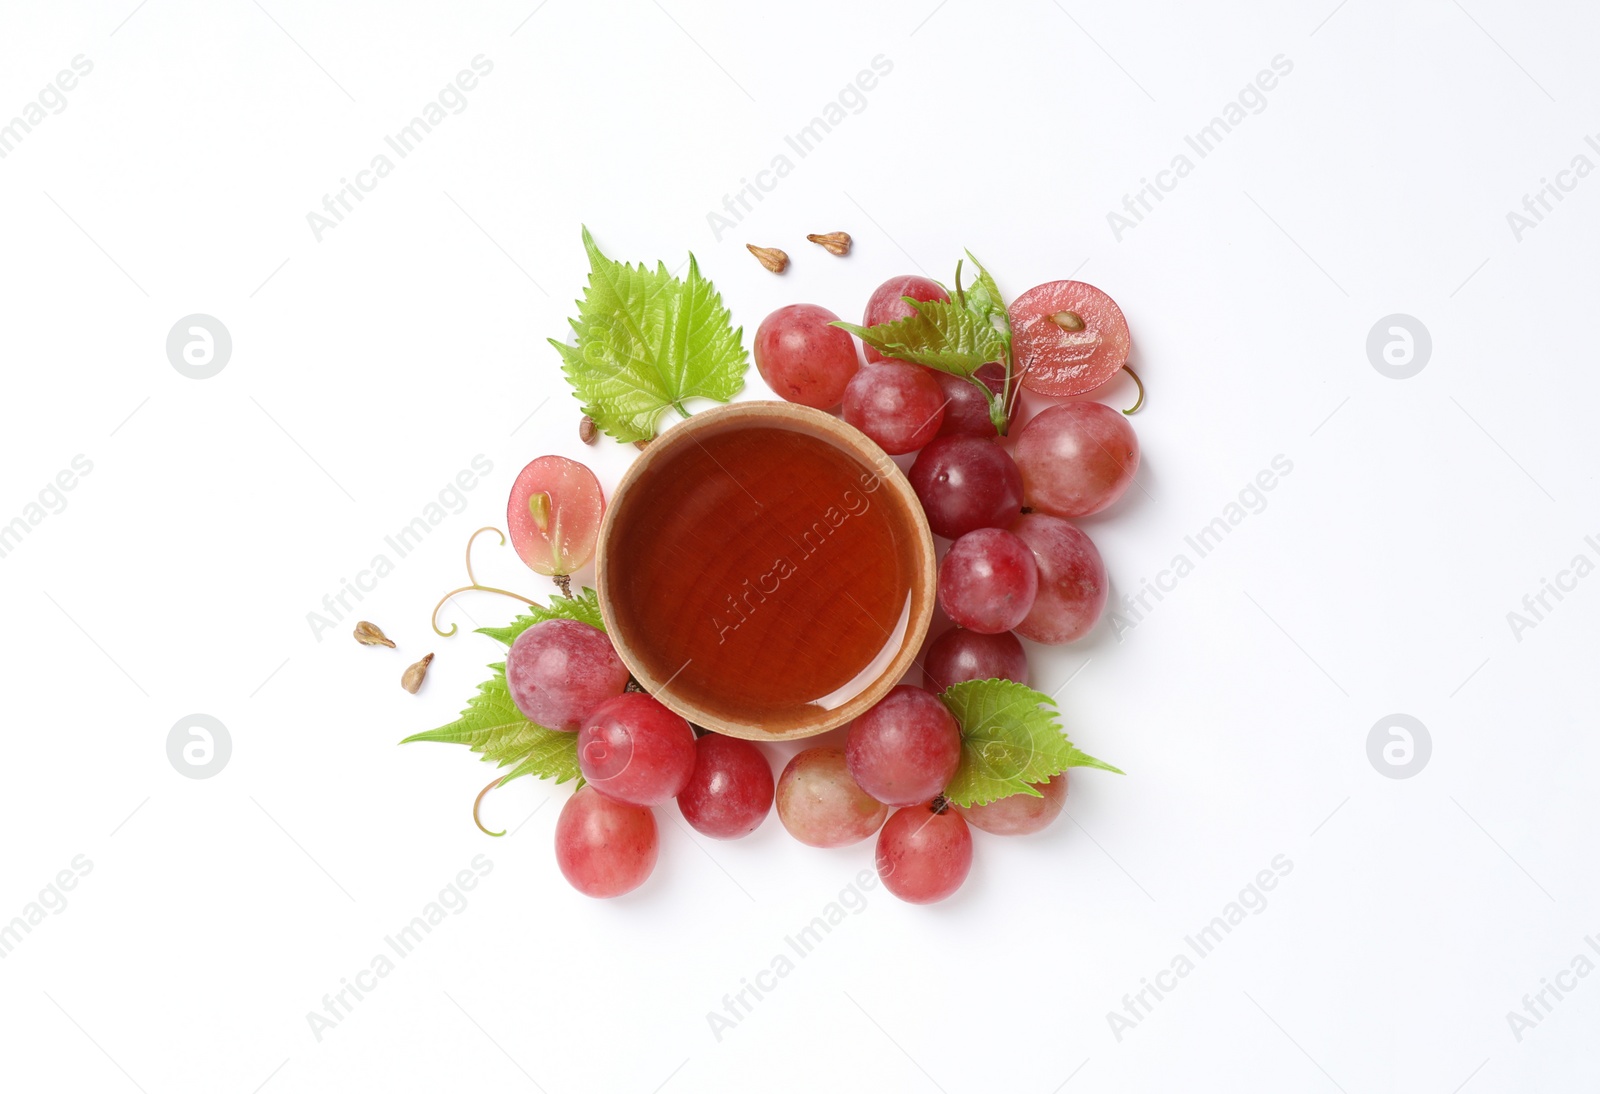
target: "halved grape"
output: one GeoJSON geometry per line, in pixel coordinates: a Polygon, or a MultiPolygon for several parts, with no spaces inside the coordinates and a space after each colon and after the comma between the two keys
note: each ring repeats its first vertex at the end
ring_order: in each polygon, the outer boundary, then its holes
{"type": "Polygon", "coordinates": [[[939,566],[937,595],[940,606],[960,626],[988,635],[1016,628],[1031,612],[1040,586],[1040,576],[1030,547],[1010,531],[994,528],[980,528],[961,537],[951,547],[939,566]]]}
{"type": "Polygon", "coordinates": [[[972,839],[966,822],[955,809],[930,803],[897,810],[884,825],[877,841],[875,864],[885,887],[895,896],[910,903],[927,904],[944,900],[958,890],[970,871],[972,859],[972,839]]]}
{"type": "Polygon", "coordinates": [[[1045,644],[1060,644],[1080,638],[1090,630],[1102,612],[1108,596],[1108,580],[1101,556],[1088,536],[1065,520],[1036,512],[1020,516],[1009,529],[1029,547],[1037,564],[1038,581],[1037,594],[1026,617],[1012,628],[1022,637],[1045,644]]]}
{"type": "Polygon", "coordinates": [[[604,509],[603,495],[598,480],[585,465],[560,456],[546,455],[531,461],[517,476],[510,493],[507,513],[508,533],[518,554],[531,569],[545,576],[570,575],[587,563],[594,553],[604,509]]]}
{"type": "Polygon", "coordinates": [[[921,448],[936,436],[942,423],[944,395],[927,368],[897,361],[885,360],[858,371],[845,388],[842,413],[846,422],[860,430],[891,455],[905,454],[921,448]]]}
{"type": "Polygon", "coordinates": [[[556,861],[563,875],[580,893],[597,898],[617,897],[638,888],[652,873],[658,857],[658,830],[651,809],[618,802],[601,794],[590,785],[578,789],[562,808],[555,830],[556,861]]]}
{"type": "Polygon", "coordinates": [[[1139,446],[1127,416],[1106,405],[1093,402],[1080,402],[1049,407],[1027,423],[1017,439],[1015,461],[1020,470],[1026,504],[1032,509],[1062,517],[1079,517],[1099,512],[1114,503],[1131,484],[1139,466],[1139,446]]]}
{"type": "Polygon", "coordinates": [[[1062,397],[1089,392],[1103,385],[1126,364],[1130,347],[1128,326],[1121,310],[1109,296],[1091,284],[1074,281],[1054,281],[1037,286],[1018,297],[1010,306],[1014,360],[1024,387],[1044,395],[1062,397]]]}
{"type": "Polygon", "coordinates": [[[890,806],[905,806],[927,801],[942,791],[956,773],[961,757],[960,727],[947,707],[932,692],[901,684],[850,725],[845,746],[846,765],[857,784],[873,798],[890,806]]]}
{"type": "Polygon", "coordinates": [[[907,476],[923,507],[932,532],[953,540],[981,527],[1005,528],[1019,514],[1023,501],[1023,481],[1015,461],[998,443],[970,436],[937,437],[921,450],[907,476]]]}
{"type": "Polygon", "coordinates": [[[635,806],[656,806],[670,801],[686,786],[696,766],[695,734],[687,721],[644,692],[625,692],[591,710],[578,734],[577,752],[580,769],[589,784],[606,796],[635,806]]]}
{"type": "Polygon", "coordinates": [[[1041,830],[1053,822],[1063,812],[1067,791],[1067,774],[1063,772],[1042,783],[1031,784],[1042,796],[1018,793],[984,804],[959,809],[968,823],[991,834],[1002,835],[1023,835],[1041,830]]]}
{"type": "Polygon", "coordinates": [[[761,823],[773,806],[775,782],[767,757],[755,743],[709,732],[696,741],[696,764],[689,782],[678,795],[677,803],[685,819],[695,830],[717,839],[736,839],[751,834],[761,823]]]}
{"type": "Polygon", "coordinates": [[[953,684],[972,680],[1005,679],[1028,685],[1029,669],[1025,653],[1019,640],[1009,631],[992,634],[984,634],[956,626],[938,637],[928,646],[923,658],[924,686],[928,691],[941,692],[953,684]]]}
{"type": "Polygon", "coordinates": [[[617,655],[607,634],[592,626],[572,619],[552,619],[533,625],[516,637],[506,657],[506,678],[511,697],[520,712],[536,724],[549,729],[575,732],[588,714],[608,699],[623,694],[630,673],[617,655]]]}
{"type": "Polygon", "coordinates": [[[783,826],[799,841],[810,846],[822,848],[842,847],[865,839],[881,827],[889,809],[868,795],[850,775],[844,753],[841,749],[817,747],[802,751],[793,757],[780,775],[776,789],[776,808],[783,826]]]}
{"type": "Polygon", "coordinates": [[[860,367],[853,336],[848,331],[829,325],[840,317],[819,305],[801,303],[784,306],[765,317],[756,332],[753,349],[756,367],[770,388],[782,399],[819,409],[830,409],[839,405],[847,383],[860,367]]]}
{"type": "MultiPolygon", "coordinates": [[[[950,300],[949,295],[936,281],[916,275],[902,275],[887,280],[874,291],[867,304],[863,319],[863,326],[871,326],[895,321],[914,314],[914,308],[902,299],[907,296],[920,300],[950,300]]],[[[883,354],[870,346],[865,346],[867,362],[877,362],[885,359],[883,354]]]]}

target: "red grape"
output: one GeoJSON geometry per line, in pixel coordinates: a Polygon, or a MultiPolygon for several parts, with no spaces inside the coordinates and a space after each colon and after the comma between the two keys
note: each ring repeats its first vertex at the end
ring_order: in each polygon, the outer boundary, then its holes
{"type": "Polygon", "coordinates": [[[1045,644],[1060,644],[1080,638],[1090,630],[1104,608],[1108,593],[1107,575],[1101,556],[1088,536],[1066,521],[1047,514],[1023,514],[1010,528],[1031,550],[1037,564],[1038,580],[1037,595],[1026,618],[1012,628],[1022,637],[1045,644]]]}
{"type": "Polygon", "coordinates": [[[923,657],[924,685],[929,691],[941,692],[953,684],[972,680],[1005,679],[1027,685],[1029,681],[1028,663],[1021,642],[1010,631],[986,634],[958,627],[945,632],[931,643],[923,657]]]}
{"type": "MultiPolygon", "coordinates": [[[[890,279],[879,286],[870,297],[864,313],[863,325],[868,327],[898,320],[916,313],[902,298],[908,296],[918,300],[950,300],[949,295],[939,284],[927,278],[915,275],[902,275],[890,279]]],[[[865,346],[867,362],[877,362],[885,359],[881,353],[870,346],[865,346]]]]}
{"type": "Polygon", "coordinates": [[[736,839],[750,834],[762,823],[772,806],[774,798],[774,779],[767,759],[759,747],[749,741],[710,733],[697,739],[695,768],[689,782],[677,796],[678,807],[687,821],[696,831],[718,839],[736,839]]]}
{"type": "Polygon", "coordinates": [[[891,455],[905,454],[921,448],[936,436],[942,422],[944,395],[928,369],[898,361],[886,360],[862,369],[848,382],[843,395],[843,416],[846,422],[860,430],[891,455]]]}
{"type": "Polygon", "coordinates": [[[1081,402],[1052,406],[1028,422],[1019,435],[1016,446],[1016,463],[1020,470],[1026,504],[1033,509],[1061,517],[1081,517],[1101,511],[1116,501],[1132,482],[1139,465],[1139,446],[1126,416],[1103,403],[1081,402]]]}
{"type": "Polygon", "coordinates": [[[590,785],[579,788],[563,807],[557,822],[555,834],[557,863],[563,875],[579,892],[592,897],[617,897],[635,889],[650,876],[658,857],[658,834],[655,819],[650,809],[622,803],[602,795],[590,785]]]}
{"type": "Polygon", "coordinates": [[[890,806],[905,806],[927,801],[942,791],[957,771],[961,754],[960,728],[948,708],[934,694],[913,686],[903,685],[893,688],[884,698],[850,725],[845,746],[846,765],[857,784],[873,798],[890,806]]]}
{"type": "Polygon", "coordinates": [[[957,539],[939,566],[937,597],[940,605],[956,624],[988,635],[1017,628],[1033,609],[1041,578],[1030,546],[1012,532],[995,528],[980,528],[957,539]]]}
{"type": "Polygon", "coordinates": [[[1056,281],[1037,286],[1016,299],[1010,306],[1014,359],[1023,387],[1047,396],[1064,397],[1092,391],[1111,379],[1127,361],[1130,345],[1127,323],[1119,307],[1108,295],[1086,282],[1056,281]]]}
{"type": "Polygon", "coordinates": [[[538,458],[526,465],[514,481],[508,501],[507,518],[509,536],[520,558],[537,573],[547,576],[572,574],[586,564],[594,554],[604,507],[603,493],[594,474],[584,465],[560,456],[549,455],[538,458]]]}
{"type": "Polygon", "coordinates": [[[792,758],[779,777],[776,789],[776,808],[783,826],[799,841],[812,847],[833,848],[856,843],[870,836],[882,826],[889,809],[864,792],[849,774],[844,751],[837,749],[816,747],[800,752],[792,758]]]}
{"type": "Polygon", "coordinates": [[[910,903],[925,904],[941,901],[954,893],[966,879],[972,863],[972,839],[966,822],[956,810],[946,807],[937,813],[931,804],[921,804],[898,810],[885,823],[877,841],[875,864],[885,887],[895,896],[910,903]]]}
{"type": "Polygon", "coordinates": [[[532,625],[515,639],[506,657],[506,677],[511,698],[520,712],[531,721],[548,729],[575,732],[585,717],[602,703],[623,693],[630,675],[604,631],[572,619],[553,619],[532,625]]]}
{"type": "Polygon", "coordinates": [[[938,437],[921,450],[907,476],[926,514],[932,532],[952,540],[981,527],[1006,528],[1019,513],[1023,502],[1023,481],[1015,461],[998,443],[970,436],[938,437]]]}
{"type": "Polygon", "coordinates": [[[695,734],[687,721],[644,692],[626,692],[597,706],[585,719],[576,741],[579,767],[588,783],[605,796],[629,804],[648,807],[667,803],[685,787],[694,772],[696,757],[695,734]]]}
{"type": "Polygon", "coordinates": [[[754,337],[754,359],[759,372],[770,388],[784,400],[824,410],[839,406],[847,383],[860,367],[853,337],[845,330],[829,325],[839,317],[832,312],[817,305],[800,303],[780,308],[764,318],[754,337]]]}
{"type": "MultiPolygon", "coordinates": [[[[941,371],[934,371],[934,378],[944,392],[945,403],[940,435],[968,435],[994,439],[998,434],[990,413],[990,401],[979,387],[967,379],[941,371]]],[[[997,396],[1003,395],[1005,373],[1003,366],[997,363],[981,365],[975,375],[990,393],[997,396]]]]}
{"type": "Polygon", "coordinates": [[[1020,792],[985,804],[966,807],[960,810],[969,824],[992,834],[1001,835],[1023,835],[1041,830],[1051,824],[1063,810],[1067,792],[1067,774],[1063,772],[1043,783],[1031,784],[1043,796],[1035,796],[1020,792]]]}

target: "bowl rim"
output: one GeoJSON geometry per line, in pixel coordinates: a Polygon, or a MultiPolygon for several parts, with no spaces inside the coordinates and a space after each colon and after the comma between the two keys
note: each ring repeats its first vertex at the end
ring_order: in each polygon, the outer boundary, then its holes
{"type": "Polygon", "coordinates": [[[796,740],[821,734],[848,723],[872,707],[898,683],[918,656],[932,622],[936,595],[936,550],[921,504],[905,474],[875,442],[849,424],[826,412],[792,403],[758,400],[727,404],[696,413],[676,423],[650,442],[624,473],[608,500],[597,540],[595,578],[601,616],[618,655],[644,690],[691,723],[724,735],[756,741],[796,740]],[[797,429],[833,443],[875,472],[894,498],[902,521],[911,527],[915,568],[911,582],[911,607],[906,636],[896,654],[877,679],[844,704],[777,730],[746,725],[672,694],[666,684],[645,670],[628,637],[618,625],[608,574],[608,547],[630,493],[652,465],[705,431],[742,424],[797,429]]]}

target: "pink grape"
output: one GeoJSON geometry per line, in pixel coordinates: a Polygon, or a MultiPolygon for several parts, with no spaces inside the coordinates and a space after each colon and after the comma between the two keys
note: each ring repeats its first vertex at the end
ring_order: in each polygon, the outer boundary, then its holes
{"type": "Polygon", "coordinates": [[[937,437],[921,450],[907,475],[935,534],[954,540],[980,527],[1006,528],[1019,513],[1023,502],[1023,480],[1014,460],[998,443],[970,436],[937,437]]]}
{"type": "Polygon", "coordinates": [[[1115,502],[1131,484],[1139,465],[1139,446],[1126,416],[1111,407],[1092,401],[1051,406],[1026,424],[1016,443],[1016,463],[1020,470],[1026,504],[1032,509],[1061,517],[1081,517],[1101,511],[1115,502]]]}
{"type": "Polygon", "coordinates": [[[958,890],[968,875],[972,861],[972,839],[966,822],[956,810],[946,807],[936,813],[932,804],[920,804],[897,810],[884,825],[877,840],[875,864],[885,887],[895,896],[910,903],[927,904],[944,900],[958,890]]]}
{"type": "Polygon", "coordinates": [[[973,680],[1004,679],[1028,685],[1029,669],[1023,646],[1010,631],[986,634],[958,627],[947,631],[930,644],[923,658],[925,689],[938,693],[956,683],[973,680]]]}
{"type": "Polygon", "coordinates": [[[1080,638],[1090,630],[1102,612],[1108,596],[1108,579],[1101,556],[1088,536],[1065,520],[1044,514],[1022,514],[1010,529],[1030,548],[1037,564],[1038,580],[1037,595],[1027,616],[1013,628],[1021,637],[1045,644],[1062,644],[1080,638]]]}
{"type": "Polygon", "coordinates": [[[506,674],[509,693],[518,710],[531,721],[548,729],[576,732],[584,718],[600,704],[623,693],[630,675],[604,631],[572,619],[552,619],[531,626],[515,639],[506,657],[506,674]]]}
{"type": "Polygon", "coordinates": [[[906,806],[928,801],[943,790],[955,774],[961,759],[960,727],[949,710],[934,694],[911,685],[899,685],[850,725],[845,746],[846,765],[857,784],[873,798],[890,806],[906,806]]]}
{"type": "Polygon", "coordinates": [[[697,831],[717,839],[736,839],[751,834],[761,823],[773,806],[775,782],[768,760],[759,747],[751,742],[714,733],[709,733],[696,741],[696,761],[692,776],[677,798],[679,808],[687,822],[697,831]]]}
{"type": "Polygon", "coordinates": [[[955,541],[938,568],[938,603],[956,624],[984,634],[993,634],[1017,628],[1033,609],[1041,578],[1030,546],[1012,532],[995,528],[979,528],[955,541]]]}
{"type": "Polygon", "coordinates": [[[779,777],[776,789],[776,808],[783,826],[801,843],[820,848],[836,848],[856,843],[869,837],[881,827],[889,809],[868,795],[849,774],[845,753],[841,749],[817,747],[802,751],[792,758],[779,777]]]}
{"type": "Polygon", "coordinates": [[[545,576],[570,575],[587,563],[594,553],[605,506],[599,482],[587,466],[563,457],[550,455],[537,458],[524,467],[513,483],[508,503],[507,516],[509,536],[520,558],[536,572],[545,576]]]}
{"type": "Polygon", "coordinates": [[[1008,311],[1013,333],[1014,361],[1024,387],[1047,396],[1065,397],[1089,392],[1103,385],[1125,365],[1131,348],[1127,321],[1113,299],[1095,286],[1078,281],[1057,281],[1036,286],[1014,300],[1008,311]]]}
{"type": "Polygon", "coordinates": [[[1063,812],[1067,791],[1067,774],[1063,772],[1042,783],[1031,784],[1042,796],[1018,793],[984,804],[961,808],[961,812],[969,824],[992,834],[1001,835],[1023,835],[1039,831],[1051,824],[1063,812]]]}
{"type": "Polygon", "coordinates": [[[696,765],[696,744],[693,730],[687,721],[644,692],[626,692],[597,706],[585,719],[576,741],[579,766],[587,782],[606,797],[636,806],[658,806],[671,800],[688,784],[696,765]]]}
{"type": "Polygon", "coordinates": [[[846,422],[860,430],[891,455],[905,454],[921,448],[936,436],[942,423],[944,395],[928,369],[898,361],[885,360],[859,370],[847,385],[843,397],[843,416],[846,422]]]}
{"type": "Polygon", "coordinates": [[[784,400],[824,410],[839,406],[847,383],[860,367],[854,339],[846,330],[828,325],[840,318],[832,312],[817,305],[800,303],[781,307],[763,319],[754,338],[754,356],[758,371],[771,389],[784,400]]]}
{"type": "Polygon", "coordinates": [[[565,804],[558,819],[555,834],[557,863],[564,877],[580,892],[590,897],[605,898],[620,896],[637,888],[650,876],[658,857],[658,831],[653,813],[647,808],[621,803],[603,795],[590,785],[579,788],[565,804]]]}
{"type": "MultiPolygon", "coordinates": [[[[979,387],[967,379],[936,370],[933,376],[943,391],[946,400],[939,435],[967,435],[994,439],[998,434],[990,414],[990,402],[979,387]]],[[[992,395],[1003,395],[1005,373],[1003,366],[997,363],[981,365],[975,375],[992,395]]]]}
{"type": "MultiPolygon", "coordinates": [[[[868,327],[905,318],[915,313],[913,308],[902,299],[907,296],[919,300],[950,300],[949,295],[939,284],[927,278],[915,275],[902,275],[890,279],[879,286],[870,297],[863,318],[863,325],[868,327]]],[[[869,363],[884,360],[884,355],[870,346],[865,346],[866,358],[869,363]]]]}

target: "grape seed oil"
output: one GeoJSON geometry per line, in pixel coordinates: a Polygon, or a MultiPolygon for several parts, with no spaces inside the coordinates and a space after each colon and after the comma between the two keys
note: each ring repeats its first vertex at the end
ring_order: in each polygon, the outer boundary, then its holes
{"type": "Polygon", "coordinates": [[[705,432],[652,464],[636,482],[611,534],[607,565],[616,625],[627,632],[644,673],[669,694],[754,728],[775,732],[810,715],[845,704],[876,681],[907,639],[917,547],[877,471],[833,442],[792,426],[745,423],[705,432]]]}

